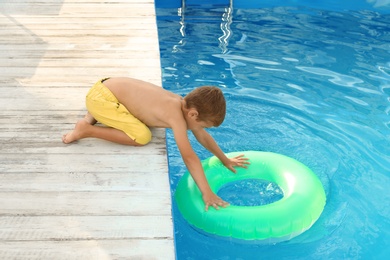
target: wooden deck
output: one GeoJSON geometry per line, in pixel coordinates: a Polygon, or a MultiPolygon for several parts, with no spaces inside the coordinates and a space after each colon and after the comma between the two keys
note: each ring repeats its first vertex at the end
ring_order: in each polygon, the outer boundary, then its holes
{"type": "Polygon", "coordinates": [[[85,114],[85,95],[90,86],[100,78],[112,76],[126,76],[138,78],[161,85],[157,32],[153,0],[0,0],[0,220],[0,259],[175,259],[171,213],[171,201],[167,165],[164,129],[153,130],[154,138],[150,145],[139,148],[123,146],[95,139],[84,139],[74,144],[64,145],[61,141],[61,135],[72,129],[75,122],[85,114]]]}

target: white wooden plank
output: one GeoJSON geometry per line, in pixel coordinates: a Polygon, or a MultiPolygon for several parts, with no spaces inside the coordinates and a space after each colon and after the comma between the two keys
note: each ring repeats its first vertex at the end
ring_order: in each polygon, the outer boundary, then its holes
{"type": "Polygon", "coordinates": [[[52,192],[79,191],[97,192],[116,191],[143,191],[150,192],[159,191],[165,193],[169,190],[168,173],[162,174],[158,172],[143,168],[138,171],[126,172],[94,172],[90,168],[90,172],[65,172],[60,174],[54,169],[50,172],[45,173],[41,172],[32,172],[30,171],[14,173],[0,173],[0,190],[3,192],[17,192],[23,190],[27,190],[30,192],[38,192],[43,190],[52,192]]]}
{"type": "Polygon", "coordinates": [[[11,14],[15,17],[28,15],[41,16],[55,16],[59,15],[67,17],[71,16],[94,17],[112,17],[114,12],[116,17],[127,17],[150,16],[154,16],[154,10],[150,8],[150,4],[138,3],[132,3],[131,5],[119,3],[77,3],[67,3],[62,5],[61,3],[48,3],[44,2],[40,3],[39,2],[30,4],[20,3],[4,4],[0,5],[0,11],[3,13],[11,14]],[[110,11],[108,12],[108,7],[110,11]]]}
{"type": "MultiPolygon", "coordinates": [[[[11,49],[2,49],[0,45],[0,56],[3,61],[10,58],[15,59],[24,59],[30,61],[36,59],[54,59],[54,60],[67,58],[78,59],[84,59],[88,60],[93,59],[99,59],[101,62],[101,59],[111,60],[113,55],[117,55],[123,59],[134,60],[134,59],[138,60],[157,59],[157,62],[159,62],[159,57],[158,53],[149,51],[137,51],[136,48],[131,49],[121,48],[117,48],[113,46],[108,47],[108,45],[104,46],[104,48],[97,50],[92,50],[88,49],[82,50],[80,48],[74,49],[74,46],[67,49],[65,47],[70,45],[64,45],[61,47],[54,50],[42,49],[41,47],[37,48],[33,45],[27,46],[16,46],[11,49]]],[[[7,63],[0,62],[0,66],[2,64],[6,65],[7,63]]]]}
{"type": "Polygon", "coordinates": [[[103,216],[162,216],[160,215],[170,216],[171,212],[170,201],[170,194],[154,191],[142,192],[138,191],[90,192],[29,192],[0,192],[0,216],[11,216],[15,215],[32,216],[65,216],[69,215],[90,216],[103,216]]]}
{"type": "MultiPolygon", "coordinates": [[[[63,119],[63,115],[56,112],[52,111],[46,109],[41,111],[29,111],[28,113],[24,112],[22,113],[18,110],[0,110],[0,128],[1,126],[5,127],[4,123],[20,123],[21,125],[35,123],[39,124],[56,123],[64,123],[63,119]],[[16,121],[18,122],[11,122],[16,121]]],[[[70,118],[75,119],[81,118],[85,113],[85,111],[75,110],[68,110],[65,115],[70,118]]],[[[89,88],[85,87],[80,87],[79,89],[80,93],[87,93],[89,88]]]]}
{"type": "MultiPolygon", "coordinates": [[[[159,70],[158,64],[145,68],[134,65],[123,67],[115,68],[108,66],[105,68],[81,67],[68,67],[65,71],[60,68],[26,67],[1,67],[0,73],[1,79],[10,81],[17,86],[26,85],[30,82],[39,81],[46,77],[52,78],[55,85],[58,82],[90,82],[91,85],[100,78],[106,77],[127,76],[127,77],[140,78],[147,81],[148,80],[155,79],[156,76],[150,75],[151,71],[159,70]],[[84,80],[76,80],[81,78],[84,80]]],[[[156,81],[155,84],[160,85],[156,81]]]]}
{"type": "Polygon", "coordinates": [[[92,239],[103,240],[113,239],[111,240],[128,239],[170,239],[172,226],[166,225],[161,227],[161,222],[171,223],[171,216],[167,215],[165,216],[0,216],[0,240],[15,241],[27,241],[32,240],[45,241],[58,240],[56,241],[71,240],[90,240],[92,239]]]}
{"type": "MultiPolygon", "coordinates": [[[[80,97],[76,101],[71,103],[71,104],[63,102],[58,102],[63,100],[59,98],[54,98],[40,99],[37,96],[36,99],[30,98],[22,98],[14,97],[9,99],[1,106],[5,109],[9,110],[16,109],[20,109],[20,111],[33,110],[42,110],[50,108],[52,110],[68,110],[70,106],[75,109],[82,109],[84,106],[84,98],[80,97]],[[72,105],[77,105],[73,106],[72,105]]],[[[0,102],[4,100],[6,99],[0,99],[0,102]]]]}
{"type": "Polygon", "coordinates": [[[165,129],[152,129],[152,141],[144,147],[134,147],[112,143],[104,140],[93,138],[87,138],[67,144],[63,144],[61,140],[62,135],[74,129],[74,123],[69,123],[47,127],[47,124],[44,124],[39,127],[18,127],[5,129],[8,126],[0,128],[1,132],[0,139],[4,145],[0,148],[0,153],[44,153],[45,148],[48,154],[64,154],[87,153],[99,154],[104,153],[108,154],[117,153],[120,151],[124,154],[131,153],[156,155],[160,155],[160,149],[165,150],[165,129]],[[96,148],[100,146],[100,150],[96,148]]]}
{"type": "MultiPolygon", "coordinates": [[[[92,85],[88,87],[78,88],[61,88],[39,87],[32,87],[27,89],[20,87],[1,87],[0,90],[1,95],[0,99],[4,102],[8,99],[13,98],[18,99],[16,98],[34,99],[38,99],[38,101],[54,98],[62,98],[65,104],[68,100],[72,103],[72,99],[81,98],[85,101],[85,97],[89,89],[92,85]]],[[[95,80],[97,81],[100,79],[98,78],[95,80]]]]}
{"type": "Polygon", "coordinates": [[[144,154],[141,153],[141,147],[131,147],[123,146],[122,150],[119,146],[117,154],[111,154],[108,156],[104,153],[104,149],[98,147],[94,147],[95,153],[82,156],[85,151],[79,148],[77,144],[64,145],[64,150],[69,149],[73,153],[55,154],[49,154],[44,150],[45,146],[39,147],[35,143],[25,144],[31,146],[44,152],[40,153],[28,154],[22,154],[22,159],[19,154],[1,154],[1,160],[0,171],[4,173],[11,172],[27,172],[30,170],[37,172],[53,172],[54,170],[60,173],[65,172],[116,172],[120,171],[124,172],[141,171],[145,168],[149,171],[156,171],[166,173],[165,156],[165,151],[161,149],[150,150],[151,146],[145,146],[143,149],[144,154]],[[150,156],[147,156],[149,152],[150,156]]]}
{"type": "Polygon", "coordinates": [[[69,30],[70,27],[75,29],[96,30],[123,29],[123,34],[128,33],[132,33],[130,30],[137,32],[143,28],[155,33],[155,21],[149,17],[142,16],[136,17],[127,17],[125,21],[122,17],[88,17],[88,19],[81,17],[63,17],[59,16],[55,17],[48,16],[30,17],[32,16],[14,17],[0,13],[0,23],[7,25],[0,28],[0,31],[9,31],[13,29],[20,29],[27,28],[32,30],[37,29],[42,30],[46,28],[49,30],[69,30]]]}
{"type": "MultiPolygon", "coordinates": [[[[53,88],[47,87],[49,88],[41,87],[29,88],[27,89],[15,87],[1,87],[0,90],[1,95],[0,99],[5,102],[6,99],[13,98],[39,99],[42,100],[53,98],[62,98],[65,102],[72,101],[72,99],[80,97],[84,100],[87,93],[89,89],[92,85],[88,87],[78,88],[53,88]]],[[[96,81],[100,80],[96,77],[96,81]]]]}
{"type": "Polygon", "coordinates": [[[119,35],[115,37],[115,39],[108,37],[110,36],[98,34],[94,35],[86,35],[83,37],[49,36],[30,34],[25,34],[24,36],[14,37],[4,38],[4,37],[0,39],[0,44],[26,44],[26,41],[35,44],[41,44],[44,46],[45,44],[52,43],[56,44],[60,43],[81,44],[86,45],[88,42],[90,47],[95,46],[95,44],[112,44],[137,45],[143,45],[141,44],[151,45],[155,43],[155,39],[150,38],[141,36],[133,37],[129,37],[125,35],[119,35]]]}
{"type": "MultiPolygon", "coordinates": [[[[129,30],[129,32],[124,32],[125,28],[105,29],[95,29],[91,28],[90,30],[83,30],[72,28],[72,25],[68,25],[67,29],[57,30],[53,30],[41,28],[37,29],[28,28],[31,32],[38,36],[43,37],[79,37],[102,36],[106,37],[108,36],[112,38],[117,37],[137,37],[141,32],[142,27],[138,28],[141,30],[129,30]]],[[[26,34],[25,29],[21,30],[20,28],[16,27],[14,28],[8,28],[8,30],[0,30],[0,36],[4,36],[6,35],[10,37],[25,36],[26,34]]],[[[142,33],[143,37],[148,36],[154,36],[156,32],[145,30],[142,33]]]]}
{"type": "MultiPolygon", "coordinates": [[[[39,59],[39,66],[44,67],[59,67],[63,68],[74,67],[83,67],[106,68],[107,66],[103,59],[97,58],[75,58],[71,57],[55,58],[45,58],[43,57],[39,59]]],[[[159,58],[155,57],[151,58],[142,57],[128,58],[123,57],[118,59],[110,61],[109,65],[115,67],[120,67],[138,64],[138,66],[146,67],[153,66],[157,66],[154,64],[159,64],[159,58]]],[[[0,58],[0,68],[2,63],[7,67],[36,67],[36,58],[31,57],[31,58],[16,59],[14,58],[0,58]]]]}
{"type": "Polygon", "coordinates": [[[3,53],[10,51],[19,55],[32,54],[30,55],[41,57],[43,52],[48,57],[58,55],[64,55],[68,56],[77,55],[82,55],[87,58],[102,55],[109,55],[108,60],[111,60],[113,56],[117,57],[121,57],[122,52],[125,53],[129,53],[129,58],[146,55],[146,57],[150,56],[154,57],[159,56],[158,51],[152,49],[155,47],[144,45],[145,48],[140,50],[136,45],[126,44],[126,45],[118,43],[109,39],[105,43],[99,44],[95,44],[93,49],[90,48],[91,44],[86,42],[78,43],[77,45],[70,43],[58,42],[60,43],[40,44],[23,43],[16,45],[12,45],[12,47],[6,44],[0,45],[0,51],[3,53]]]}
{"type": "Polygon", "coordinates": [[[127,67],[126,74],[119,75],[117,71],[110,74],[106,71],[101,74],[94,73],[88,76],[82,75],[72,75],[68,77],[61,77],[60,79],[57,72],[57,75],[43,75],[39,74],[28,77],[23,77],[22,73],[20,72],[20,68],[3,68],[0,70],[7,70],[8,73],[5,75],[0,74],[3,77],[0,77],[0,83],[2,86],[21,87],[53,87],[51,88],[60,87],[89,87],[93,85],[97,80],[99,78],[110,76],[126,76],[136,78],[141,78],[146,81],[159,85],[161,84],[161,77],[158,75],[149,74],[151,73],[149,72],[155,69],[153,68],[146,69],[138,67],[127,67]]]}
{"type": "MultiPolygon", "coordinates": [[[[94,155],[104,154],[106,156],[120,153],[127,158],[129,167],[133,165],[130,160],[133,157],[141,161],[151,162],[153,166],[156,163],[163,163],[164,161],[154,158],[155,156],[164,158],[166,153],[165,148],[165,137],[153,136],[153,141],[146,146],[133,148],[122,145],[114,145],[110,142],[93,138],[84,139],[67,145],[63,144],[61,140],[62,135],[68,131],[61,130],[50,133],[43,133],[39,131],[27,131],[25,135],[15,134],[10,133],[9,135],[5,134],[0,137],[0,141],[3,145],[0,151],[0,154],[3,158],[0,163],[4,163],[7,158],[12,162],[18,159],[12,159],[12,155],[2,156],[5,154],[43,154],[42,156],[49,154],[60,154],[63,156],[72,156],[83,154],[87,157],[94,155]],[[39,139],[39,146],[35,145],[39,139]],[[132,154],[143,156],[139,157],[132,154]],[[151,159],[142,159],[146,157],[151,159]]],[[[0,167],[3,171],[12,172],[18,171],[25,169],[26,171],[35,169],[29,169],[26,163],[11,164],[6,167],[6,164],[0,167]]],[[[164,165],[160,167],[154,166],[137,169],[137,171],[162,171],[166,166],[164,165]]],[[[42,161],[38,156],[30,158],[29,156],[26,156],[25,161],[30,160],[42,161]]],[[[53,163],[50,167],[61,169],[53,163]]],[[[42,170],[51,170],[47,167],[38,169],[42,170]]],[[[87,170],[83,167],[78,167],[78,169],[87,170]]],[[[59,155],[56,159],[62,159],[59,155]]],[[[76,160],[77,163],[83,160],[76,160]]],[[[85,161],[89,161],[86,157],[85,161]]]]}
{"type": "MultiPolygon", "coordinates": [[[[27,87],[62,88],[78,88],[80,87],[85,88],[89,88],[96,82],[98,78],[94,78],[90,77],[73,75],[72,77],[66,77],[58,78],[41,75],[36,75],[31,78],[17,78],[7,75],[7,77],[0,78],[0,84],[5,87],[13,86],[14,87],[22,87],[29,88],[27,87]]],[[[148,70],[139,71],[139,75],[134,72],[134,78],[140,78],[157,85],[161,84],[161,76],[157,74],[152,76],[148,70]]],[[[129,76],[128,72],[127,74],[121,76],[129,76]]]]}
{"type": "Polygon", "coordinates": [[[143,260],[163,260],[176,259],[172,247],[172,239],[127,239],[125,240],[87,240],[61,241],[7,242],[1,243],[0,254],[0,259],[19,259],[40,260],[45,259],[68,260],[105,260],[120,259],[143,260]]]}

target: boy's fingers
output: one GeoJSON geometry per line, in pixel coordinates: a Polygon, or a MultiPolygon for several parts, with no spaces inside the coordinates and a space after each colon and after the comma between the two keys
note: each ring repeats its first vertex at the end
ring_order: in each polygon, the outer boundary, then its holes
{"type": "Polygon", "coordinates": [[[244,157],[244,154],[241,154],[241,155],[234,157],[241,160],[245,160],[246,161],[250,159],[246,157],[244,157]]]}
{"type": "Polygon", "coordinates": [[[210,205],[211,206],[213,207],[217,210],[219,210],[219,208],[217,204],[215,203],[209,204],[211,203],[207,203],[205,207],[205,211],[208,211],[210,205]]]}
{"type": "Polygon", "coordinates": [[[223,205],[219,205],[224,208],[225,208],[230,205],[229,203],[224,201],[222,204],[223,205]]]}
{"type": "Polygon", "coordinates": [[[219,202],[210,203],[206,203],[205,207],[205,211],[208,211],[209,207],[211,206],[215,208],[217,210],[221,209],[219,208],[221,207],[225,208],[230,205],[230,204],[224,201],[217,201],[219,202]]]}

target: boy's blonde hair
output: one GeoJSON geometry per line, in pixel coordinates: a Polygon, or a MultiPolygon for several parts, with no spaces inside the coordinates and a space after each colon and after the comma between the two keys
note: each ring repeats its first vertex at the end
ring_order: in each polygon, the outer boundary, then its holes
{"type": "Polygon", "coordinates": [[[202,86],[192,91],[183,98],[186,102],[186,108],[195,108],[198,113],[198,121],[212,122],[215,127],[221,125],[224,120],[226,112],[226,102],[223,93],[219,88],[212,86],[202,86]]]}

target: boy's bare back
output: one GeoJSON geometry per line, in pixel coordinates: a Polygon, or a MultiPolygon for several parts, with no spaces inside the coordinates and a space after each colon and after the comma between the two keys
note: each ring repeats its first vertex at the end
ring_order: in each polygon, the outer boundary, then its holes
{"type": "Polygon", "coordinates": [[[179,121],[185,122],[185,119],[182,113],[183,100],[181,96],[177,95],[151,83],[135,79],[122,77],[124,78],[110,78],[104,81],[104,85],[111,91],[121,104],[123,104],[128,110],[128,111],[145,124],[150,127],[172,128],[172,124],[176,123],[179,121]]]}

